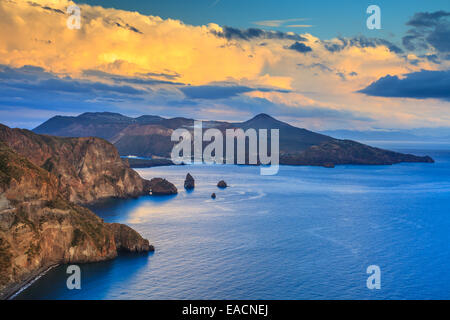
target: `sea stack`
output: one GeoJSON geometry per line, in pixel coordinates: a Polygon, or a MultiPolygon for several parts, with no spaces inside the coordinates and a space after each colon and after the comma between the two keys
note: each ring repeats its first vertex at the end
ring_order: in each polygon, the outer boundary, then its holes
{"type": "Polygon", "coordinates": [[[184,187],[186,190],[190,190],[194,189],[195,185],[195,181],[191,174],[189,173],[188,173],[184,182],[184,187]]]}
{"type": "Polygon", "coordinates": [[[165,179],[161,178],[152,178],[148,183],[149,188],[151,196],[152,195],[170,195],[177,194],[177,188],[171,183],[165,179]]]}
{"type": "Polygon", "coordinates": [[[223,180],[222,180],[218,182],[217,187],[222,188],[227,188],[227,183],[223,180]]]}

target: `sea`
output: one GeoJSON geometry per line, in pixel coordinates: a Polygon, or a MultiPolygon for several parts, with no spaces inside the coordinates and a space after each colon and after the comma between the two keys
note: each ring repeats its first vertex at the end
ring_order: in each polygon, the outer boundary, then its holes
{"type": "Polygon", "coordinates": [[[143,178],[164,177],[175,184],[180,192],[173,196],[145,196],[135,199],[107,201],[90,208],[107,222],[125,223],[138,231],[155,246],[155,252],[148,254],[122,254],[115,260],[81,265],[81,289],[68,290],[67,285],[67,265],[60,265],[41,277],[14,298],[17,299],[450,299],[450,144],[371,142],[377,146],[418,155],[431,155],[436,163],[407,163],[383,166],[345,165],[330,168],[303,166],[281,166],[277,175],[262,176],[258,167],[231,165],[193,165],[146,168],[137,170],[143,178]],[[379,268],[379,289],[368,286],[368,278],[372,276],[370,265],[379,268]],[[188,172],[195,178],[195,189],[187,192],[182,186],[188,172]],[[219,180],[225,180],[230,187],[220,190],[216,185],[219,180]],[[210,197],[216,192],[216,200],[210,197]]]}

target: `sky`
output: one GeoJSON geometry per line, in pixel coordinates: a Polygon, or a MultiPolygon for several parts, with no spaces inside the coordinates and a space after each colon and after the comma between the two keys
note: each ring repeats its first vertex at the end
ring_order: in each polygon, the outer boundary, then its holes
{"type": "Polygon", "coordinates": [[[408,20],[414,13],[422,11],[432,12],[450,8],[448,0],[378,0],[374,1],[356,0],[318,0],[314,1],[308,0],[194,0],[187,1],[171,0],[158,1],[138,0],[115,0],[111,1],[97,0],[77,1],[77,2],[106,7],[139,12],[146,15],[157,15],[164,19],[177,19],[191,25],[205,25],[211,23],[238,28],[247,28],[258,27],[286,32],[291,31],[300,33],[307,31],[322,39],[330,39],[337,36],[353,36],[357,34],[363,34],[367,36],[382,36],[399,38],[408,29],[404,22],[408,20]],[[366,28],[366,9],[370,4],[375,4],[382,8],[382,29],[374,31],[366,28]]]}
{"type": "Polygon", "coordinates": [[[131,116],[150,114],[168,117],[181,116],[205,120],[243,121],[259,113],[264,112],[295,125],[317,131],[342,129],[355,130],[379,130],[450,127],[450,1],[433,0],[429,1],[336,1],[320,0],[312,1],[196,0],[134,1],[0,0],[0,122],[13,127],[33,128],[54,115],[77,115],[84,112],[105,111],[117,112],[131,116]],[[381,12],[381,29],[367,29],[367,6],[377,4],[381,12]],[[81,13],[79,29],[69,29],[67,7],[77,4],[81,13]]]}

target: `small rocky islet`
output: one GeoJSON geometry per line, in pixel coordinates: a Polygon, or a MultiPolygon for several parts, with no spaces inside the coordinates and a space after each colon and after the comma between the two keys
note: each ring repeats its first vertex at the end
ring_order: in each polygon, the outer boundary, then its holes
{"type": "Polygon", "coordinates": [[[191,174],[189,173],[187,173],[184,183],[184,188],[187,190],[191,190],[195,188],[195,181],[191,174]]]}
{"type": "Polygon", "coordinates": [[[220,180],[217,185],[217,187],[223,189],[228,187],[227,183],[223,180],[220,180]]]}

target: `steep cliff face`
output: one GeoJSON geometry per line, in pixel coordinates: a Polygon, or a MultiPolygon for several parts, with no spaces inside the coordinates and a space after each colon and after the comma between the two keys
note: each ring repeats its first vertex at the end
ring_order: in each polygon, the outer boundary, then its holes
{"type": "Polygon", "coordinates": [[[127,226],[122,224],[116,223],[112,223],[108,225],[112,231],[114,235],[115,243],[118,251],[137,252],[154,251],[154,246],[150,245],[148,240],[141,237],[138,232],[127,226]]]}
{"type": "Polygon", "coordinates": [[[58,190],[65,198],[73,202],[83,204],[110,197],[135,197],[148,193],[147,183],[121,159],[117,151],[113,145],[103,139],[90,137],[84,138],[63,138],[51,136],[39,135],[27,130],[17,129],[12,129],[0,124],[0,141],[3,141],[15,151],[28,159],[37,166],[45,169],[56,176],[58,181],[58,190]]]}
{"type": "Polygon", "coordinates": [[[5,144],[0,141],[0,298],[4,297],[12,287],[21,282],[38,270],[59,263],[79,263],[100,261],[113,258],[117,255],[118,249],[132,251],[148,251],[154,249],[140,235],[129,227],[104,223],[101,219],[89,210],[70,202],[59,192],[60,180],[53,174],[37,166],[15,152],[5,144]]]}

